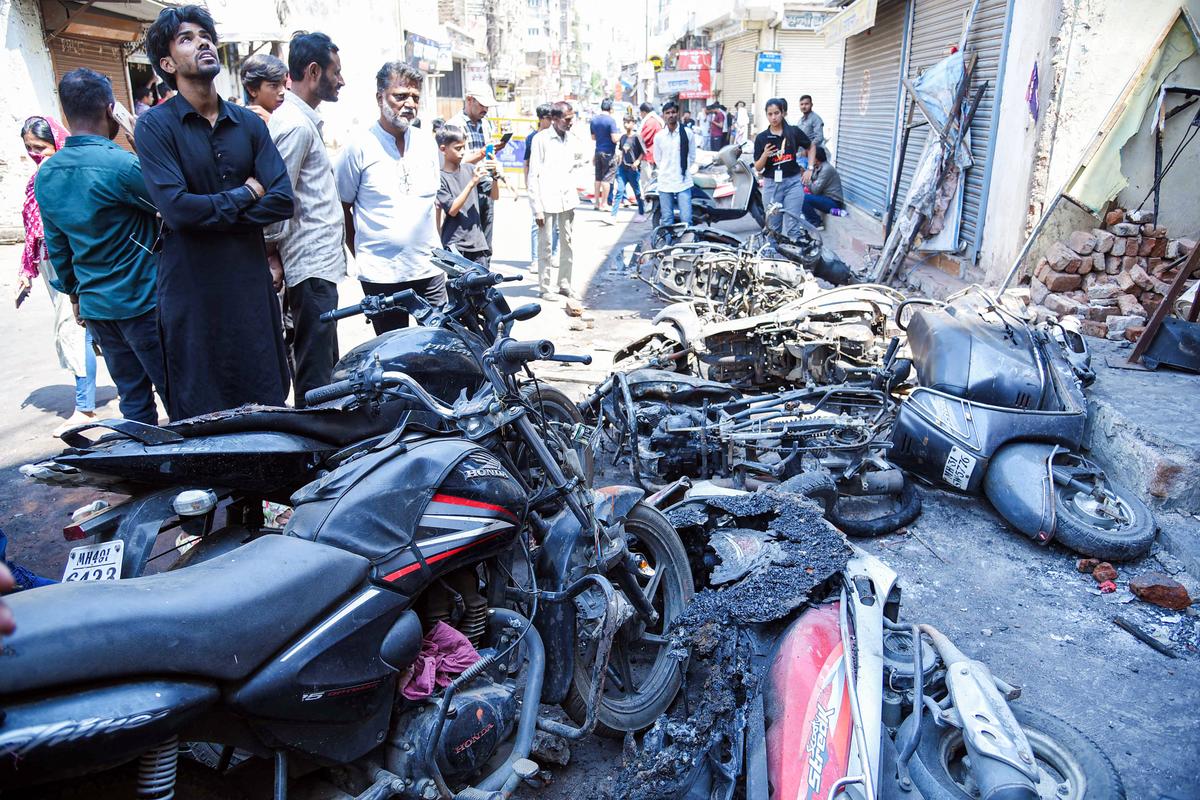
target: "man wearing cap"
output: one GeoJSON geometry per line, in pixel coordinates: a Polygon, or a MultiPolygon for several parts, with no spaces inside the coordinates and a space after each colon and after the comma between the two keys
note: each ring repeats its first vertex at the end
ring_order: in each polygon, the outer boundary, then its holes
{"type": "MultiPolygon", "coordinates": [[[[462,163],[472,166],[481,162],[486,156],[486,146],[494,141],[494,127],[486,117],[489,109],[497,104],[490,87],[484,83],[470,84],[465,90],[464,111],[446,123],[463,129],[467,137],[467,151],[462,163]]],[[[487,178],[479,182],[477,189],[481,222],[489,248],[492,248],[493,235],[494,201],[490,198],[493,179],[487,178]]],[[[500,151],[506,145],[496,142],[495,152],[500,151]]]]}

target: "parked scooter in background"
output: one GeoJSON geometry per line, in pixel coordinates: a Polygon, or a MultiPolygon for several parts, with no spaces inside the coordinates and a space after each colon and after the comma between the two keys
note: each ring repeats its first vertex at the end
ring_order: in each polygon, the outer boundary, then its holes
{"type": "MultiPolygon", "coordinates": [[[[753,167],[753,161],[749,154],[743,152],[745,146],[727,145],[718,151],[715,163],[725,168],[728,185],[720,179],[721,173],[703,169],[693,176],[692,205],[692,222],[694,226],[708,225],[714,222],[737,219],[749,213],[760,226],[765,226],[766,218],[762,194],[753,167]]],[[[652,185],[645,193],[650,203],[650,214],[653,226],[657,228],[665,223],[674,224],[677,220],[663,220],[656,187],[652,185]]]]}
{"type": "Polygon", "coordinates": [[[1089,410],[1083,388],[1095,378],[1084,337],[1056,323],[1033,327],[981,289],[968,289],[946,303],[910,299],[896,308],[896,322],[906,332],[919,385],[901,406],[892,435],[891,460],[932,484],[965,492],[982,493],[1013,527],[1043,545],[1055,539],[1081,554],[1114,561],[1135,558],[1150,550],[1157,528],[1149,508],[1127,488],[1109,480],[1100,467],[1081,454],[1089,410]]]}

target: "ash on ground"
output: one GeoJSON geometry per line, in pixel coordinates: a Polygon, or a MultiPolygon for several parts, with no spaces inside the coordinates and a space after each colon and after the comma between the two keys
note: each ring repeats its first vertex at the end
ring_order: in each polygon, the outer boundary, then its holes
{"type": "Polygon", "coordinates": [[[666,512],[695,558],[699,545],[708,552],[697,584],[705,587],[695,595],[671,632],[673,653],[691,660],[678,703],[647,732],[640,748],[628,747],[625,763],[608,796],[638,800],[678,798],[697,788],[707,797],[730,796],[737,780],[746,727],[762,676],[769,665],[770,643],[804,603],[821,599],[824,588],[844,567],[851,553],[843,535],[823,519],[820,507],[806,497],[768,490],[752,494],[714,496],[682,503],[666,512]]]}

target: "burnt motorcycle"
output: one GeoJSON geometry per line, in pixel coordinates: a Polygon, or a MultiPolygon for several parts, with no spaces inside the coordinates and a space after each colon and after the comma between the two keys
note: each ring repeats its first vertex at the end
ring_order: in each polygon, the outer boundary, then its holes
{"type": "Polygon", "coordinates": [[[1081,454],[1089,414],[1084,388],[1095,378],[1084,337],[1058,323],[1033,326],[982,289],[970,289],[946,303],[909,300],[896,309],[897,324],[905,328],[919,385],[901,405],[892,436],[891,459],[912,474],[935,485],[973,494],[982,493],[1011,526],[1041,544],[1056,540],[1082,554],[1110,560],[1125,560],[1145,554],[1153,542],[1157,527],[1149,508],[1127,488],[1110,480],[1096,463],[1081,454]]]}
{"type": "Polygon", "coordinates": [[[890,287],[869,284],[823,289],[814,283],[804,284],[797,298],[770,312],[729,320],[711,306],[696,302],[676,303],[660,311],[653,320],[660,329],[625,346],[614,355],[615,364],[638,365],[688,372],[744,390],[770,390],[809,385],[822,385],[875,380],[894,340],[903,340],[903,333],[893,322],[895,312],[905,296],[890,287]]]}
{"type": "MultiPolygon", "coordinates": [[[[706,635],[722,640],[710,658],[719,662],[702,689],[722,702],[716,712],[693,697],[692,713],[706,715],[702,730],[691,730],[681,715],[662,720],[647,733],[642,763],[660,766],[659,772],[635,773],[630,797],[667,800],[804,798],[808,800],[902,798],[917,800],[964,800],[972,798],[1123,800],[1123,782],[1105,754],[1086,736],[1063,721],[1019,699],[1022,691],[961,650],[933,625],[902,620],[898,576],[880,560],[854,546],[839,545],[805,518],[805,508],[783,506],[784,517],[764,532],[747,526],[780,499],[699,484],[666,511],[689,546],[706,541],[701,582],[709,602],[718,603],[722,633],[706,635]],[[653,784],[643,793],[637,787],[645,774],[653,784]],[[764,585],[777,593],[764,603],[764,585]]],[[[689,610],[679,623],[687,629],[689,610]]]]}
{"type": "MultiPolygon", "coordinates": [[[[331,468],[345,450],[389,437],[403,420],[444,428],[444,423],[403,397],[388,394],[366,404],[351,397],[307,409],[247,406],[153,427],[123,420],[103,420],[78,427],[62,435],[68,449],[54,458],[21,468],[30,479],[53,486],[94,488],[128,497],[122,501],[99,500],[80,507],[63,531],[66,540],[81,543],[69,555],[63,579],[136,577],[165,564],[165,559],[193,559],[194,542],[230,538],[241,542],[273,528],[264,515],[264,502],[286,507],[293,492],[331,468]]],[[[375,362],[412,377],[441,403],[452,404],[463,391],[473,395],[486,381],[460,335],[444,326],[418,326],[387,333],[351,350],[335,365],[334,378],[343,380],[375,362]]],[[[541,308],[534,303],[512,310],[498,287],[505,278],[447,251],[436,251],[433,262],[448,274],[450,304],[443,315],[488,345],[515,320],[531,319],[541,308]]],[[[572,402],[553,386],[525,381],[520,391],[540,424],[569,442],[581,421],[572,402]]],[[[330,318],[356,313],[379,314],[395,303],[386,296],[372,296],[330,318]]],[[[591,478],[591,454],[577,444],[568,455],[587,481],[591,478]]]]}
{"type": "MultiPolygon", "coordinates": [[[[314,798],[502,800],[540,772],[528,756],[537,729],[575,740],[597,729],[617,733],[644,728],[671,703],[680,683],[679,655],[666,653],[666,634],[693,590],[685,553],[673,527],[628,486],[589,490],[570,446],[536,414],[516,378],[532,361],[562,359],[548,340],[522,342],[508,338],[510,319],[501,322],[491,343],[406,291],[340,312],[373,314],[401,304],[432,333],[444,333],[436,362],[472,365],[481,385],[446,403],[390,362],[387,335],[343,377],[306,395],[313,407],[352,412],[399,400],[409,409],[386,434],[343,447],[291,498],[296,510],[284,533],[216,538],[187,565],[158,575],[108,581],[74,581],[31,590],[7,599],[19,623],[0,660],[0,782],[13,797],[75,796],[83,781],[91,797],[163,797],[205,791],[224,798],[243,797],[258,777],[281,799],[295,786],[314,798]],[[446,624],[471,643],[473,663],[438,667],[436,630],[446,624]],[[219,753],[212,770],[180,756],[180,742],[199,742],[219,753]],[[409,671],[428,675],[432,696],[399,690],[409,671]],[[543,718],[538,703],[561,704],[576,724],[543,718]]],[[[213,497],[180,491],[175,503],[212,525],[213,497]]]]}
{"type": "Polygon", "coordinates": [[[783,489],[820,500],[828,519],[849,536],[874,536],[889,533],[911,523],[921,513],[920,495],[901,470],[889,461],[890,435],[897,408],[890,389],[905,378],[910,366],[895,356],[895,342],[875,384],[844,384],[748,395],[730,385],[663,370],[645,369],[614,373],[579,405],[584,416],[596,423],[596,436],[604,435],[609,446],[595,449],[610,452],[614,463],[627,463],[633,479],[650,492],[678,479],[716,480],[738,488],[778,484],[783,489]]]}

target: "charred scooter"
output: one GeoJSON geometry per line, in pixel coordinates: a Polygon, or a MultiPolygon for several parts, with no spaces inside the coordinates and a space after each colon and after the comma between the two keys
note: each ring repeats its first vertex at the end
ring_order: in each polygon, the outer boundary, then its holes
{"type": "Polygon", "coordinates": [[[896,323],[906,330],[919,385],[901,405],[892,434],[891,461],[930,483],[970,493],[982,493],[1012,526],[1043,545],[1054,539],[1082,554],[1114,561],[1134,558],[1148,551],[1157,531],[1151,512],[1130,490],[1108,479],[1101,468],[1081,454],[1088,413],[1083,387],[1095,379],[1086,345],[1081,335],[1058,324],[1031,326],[981,289],[970,289],[945,303],[910,299],[896,308],[896,323]]]}
{"type": "MultiPolygon", "coordinates": [[[[297,783],[313,798],[502,800],[540,772],[528,758],[536,729],[577,740],[596,728],[620,733],[646,726],[671,703],[680,683],[678,658],[667,654],[664,636],[693,590],[685,554],[674,528],[633,489],[614,486],[594,493],[585,485],[570,446],[536,416],[515,378],[532,361],[561,358],[548,340],[521,342],[507,336],[512,317],[501,322],[490,345],[409,292],[365,301],[353,310],[370,314],[401,303],[424,325],[454,333],[461,357],[474,361],[484,383],[445,404],[410,376],[373,357],[341,379],[307,394],[309,403],[368,405],[399,397],[441,426],[404,419],[387,436],[345,448],[292,497],[296,510],[285,532],[239,541],[162,575],[110,581],[77,581],[30,590],[8,599],[19,625],[0,660],[0,782],[13,797],[75,796],[83,779],[95,798],[197,796],[242,797],[257,774],[283,799],[297,783]],[[471,645],[436,673],[424,650],[449,628],[471,645]],[[180,742],[214,743],[220,754],[212,770],[180,757],[180,742]],[[562,704],[577,725],[540,718],[539,702],[562,704]],[[402,675],[431,669],[428,687],[411,693],[402,675]]],[[[212,498],[186,496],[195,512],[212,498]]]]}

